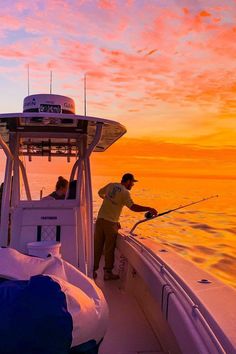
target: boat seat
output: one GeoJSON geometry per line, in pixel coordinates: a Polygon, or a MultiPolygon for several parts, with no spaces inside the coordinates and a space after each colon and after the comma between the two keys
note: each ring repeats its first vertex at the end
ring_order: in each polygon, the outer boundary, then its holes
{"type": "Polygon", "coordinates": [[[13,209],[11,216],[11,234],[10,247],[14,248],[23,253],[27,254],[27,243],[48,240],[61,242],[61,253],[63,258],[72,264],[77,267],[80,262],[79,258],[78,239],[77,235],[80,223],[80,215],[78,202],[74,200],[64,200],[60,201],[56,200],[42,200],[38,201],[21,201],[18,206],[13,209]]]}

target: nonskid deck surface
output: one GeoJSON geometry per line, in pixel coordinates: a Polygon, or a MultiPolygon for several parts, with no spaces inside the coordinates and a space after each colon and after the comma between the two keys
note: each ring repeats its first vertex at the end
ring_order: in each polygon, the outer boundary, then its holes
{"type": "Polygon", "coordinates": [[[153,332],[145,316],[134,297],[121,288],[121,284],[120,280],[112,281],[103,281],[103,272],[99,271],[96,283],[102,290],[109,306],[110,318],[108,330],[100,347],[99,354],[164,354],[157,338],[153,332]]]}

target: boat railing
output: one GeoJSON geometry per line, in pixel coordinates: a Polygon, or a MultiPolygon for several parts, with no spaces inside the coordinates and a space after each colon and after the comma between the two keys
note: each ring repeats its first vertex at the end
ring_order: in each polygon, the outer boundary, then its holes
{"type": "Polygon", "coordinates": [[[14,158],[8,146],[5,142],[0,133],[0,145],[2,148],[6,156],[6,164],[4,181],[4,185],[2,198],[1,205],[1,212],[0,233],[0,246],[6,246],[7,244],[8,235],[9,219],[10,203],[11,189],[12,177],[11,179],[14,158]]]}
{"type": "MultiPolygon", "coordinates": [[[[142,243],[135,237],[130,235],[125,237],[125,241],[129,243],[136,249],[146,262],[148,262],[157,273],[160,278],[164,281],[164,286],[170,286],[170,291],[174,292],[174,293],[183,307],[184,311],[189,314],[189,306],[191,309],[192,315],[191,317],[192,321],[196,326],[196,320],[198,319],[205,330],[208,336],[214,344],[216,349],[217,347],[218,353],[226,353],[220,342],[214,330],[209,322],[203,314],[198,305],[191,297],[191,291],[178,275],[169,269],[151,249],[147,247],[142,243]]],[[[166,313],[166,320],[168,315],[168,310],[166,313]]],[[[200,330],[200,334],[202,337],[202,333],[200,330]]],[[[165,252],[165,249],[160,251],[165,252]]]]}

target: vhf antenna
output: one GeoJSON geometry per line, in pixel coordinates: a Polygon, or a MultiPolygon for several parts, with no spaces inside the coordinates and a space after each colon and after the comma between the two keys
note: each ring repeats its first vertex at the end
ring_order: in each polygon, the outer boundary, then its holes
{"type": "Polygon", "coordinates": [[[87,104],[86,99],[86,73],[84,76],[84,116],[86,117],[87,112],[86,109],[87,104]]]}
{"type": "Polygon", "coordinates": [[[50,71],[50,94],[52,94],[52,71],[50,71]]]}
{"type": "Polygon", "coordinates": [[[29,85],[29,63],[27,66],[27,74],[28,88],[28,97],[29,95],[30,88],[29,85]]]}

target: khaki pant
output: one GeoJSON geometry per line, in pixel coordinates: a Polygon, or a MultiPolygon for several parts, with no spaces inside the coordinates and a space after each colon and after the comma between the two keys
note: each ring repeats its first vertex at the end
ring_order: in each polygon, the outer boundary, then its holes
{"type": "Polygon", "coordinates": [[[112,271],[114,264],[114,258],[116,242],[118,232],[119,228],[119,223],[113,222],[100,218],[98,218],[95,225],[94,244],[94,272],[99,268],[99,264],[103,250],[105,245],[104,254],[105,252],[105,265],[104,270],[112,271]]]}

